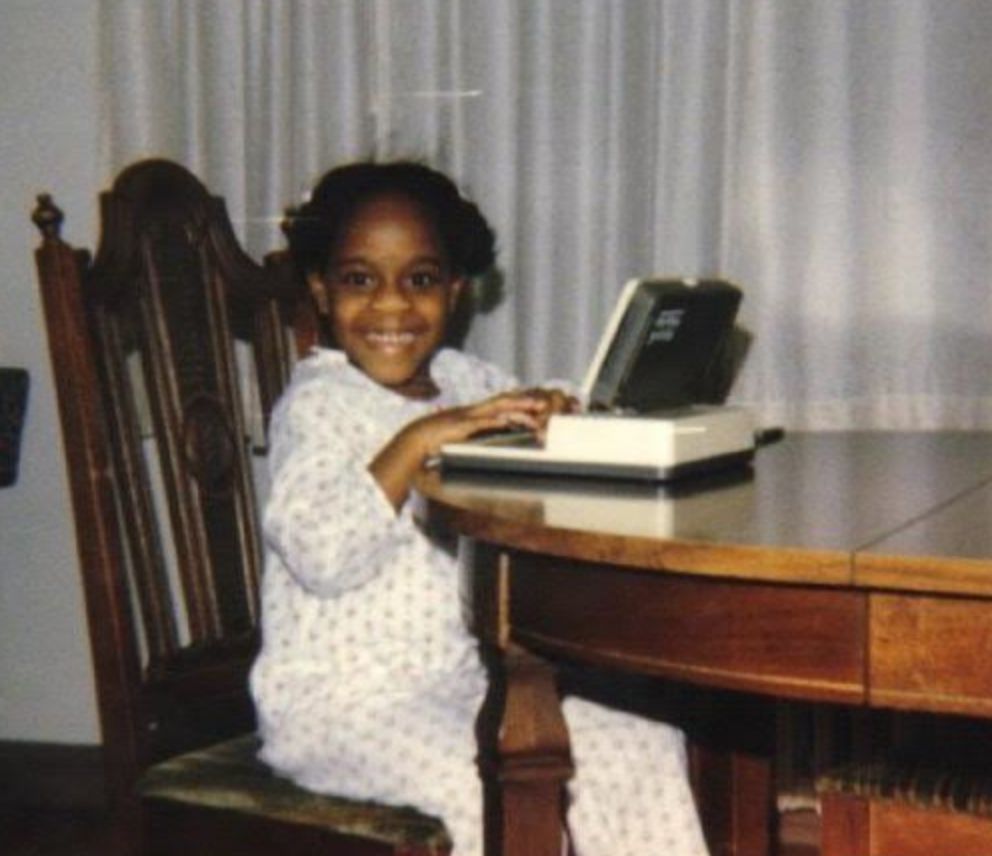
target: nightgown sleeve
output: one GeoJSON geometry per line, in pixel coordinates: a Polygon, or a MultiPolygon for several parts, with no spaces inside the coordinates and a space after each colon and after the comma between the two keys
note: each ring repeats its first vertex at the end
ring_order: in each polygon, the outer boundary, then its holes
{"type": "Polygon", "coordinates": [[[418,535],[408,508],[397,514],[368,469],[367,434],[376,427],[365,423],[360,409],[349,408],[341,396],[332,396],[316,382],[298,386],[277,408],[272,418],[270,463],[271,493],[263,515],[263,533],[269,546],[300,585],[317,596],[332,597],[368,582],[389,565],[395,550],[418,535]]]}

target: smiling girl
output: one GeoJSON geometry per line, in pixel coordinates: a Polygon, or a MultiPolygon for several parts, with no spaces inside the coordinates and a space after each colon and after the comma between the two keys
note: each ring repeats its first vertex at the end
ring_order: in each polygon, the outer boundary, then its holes
{"type": "MultiPolygon", "coordinates": [[[[550,415],[573,407],[570,397],[557,390],[519,390],[512,378],[485,362],[444,346],[453,315],[469,279],[487,271],[494,262],[494,235],[483,217],[446,176],[418,164],[362,164],[334,169],[322,179],[290,229],[290,249],[333,336],[335,349],[319,349],[300,362],[272,417],[270,464],[273,488],[264,514],[263,647],[251,674],[266,762],[311,790],[419,808],[444,819],[458,856],[482,856],[482,790],[476,766],[474,725],[487,685],[473,639],[461,622],[457,562],[451,553],[416,524],[411,482],[442,444],[501,426],[522,425],[541,431],[550,415]]],[[[576,767],[567,822],[578,856],[653,854],[696,856],[706,853],[687,781],[682,734],[668,726],[570,697],[564,705],[576,767]]]]}

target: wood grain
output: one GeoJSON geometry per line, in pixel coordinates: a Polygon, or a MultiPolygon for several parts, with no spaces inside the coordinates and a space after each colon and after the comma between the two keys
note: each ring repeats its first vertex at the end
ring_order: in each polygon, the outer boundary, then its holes
{"type": "Polygon", "coordinates": [[[535,649],[593,663],[715,686],[785,696],[857,703],[864,699],[865,664],[862,643],[865,633],[865,600],[859,593],[808,587],[740,583],[675,575],[658,575],[622,570],[607,564],[563,560],[531,553],[510,554],[509,610],[512,637],[535,649]]]}
{"type": "Polygon", "coordinates": [[[906,709],[992,716],[992,600],[976,600],[905,595],[873,594],[871,598],[870,665],[871,676],[869,698],[873,705],[906,709]]]}

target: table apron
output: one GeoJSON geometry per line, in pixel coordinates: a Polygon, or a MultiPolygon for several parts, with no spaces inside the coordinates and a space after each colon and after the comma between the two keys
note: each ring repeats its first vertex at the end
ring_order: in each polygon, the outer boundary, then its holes
{"type": "Polygon", "coordinates": [[[508,636],[540,654],[719,687],[802,699],[861,704],[867,700],[866,676],[867,594],[859,590],[748,582],[621,568],[606,564],[509,551],[504,593],[508,636]]]}
{"type": "Polygon", "coordinates": [[[982,599],[874,592],[870,597],[870,704],[876,706],[992,717],[992,599],[982,599]]]}

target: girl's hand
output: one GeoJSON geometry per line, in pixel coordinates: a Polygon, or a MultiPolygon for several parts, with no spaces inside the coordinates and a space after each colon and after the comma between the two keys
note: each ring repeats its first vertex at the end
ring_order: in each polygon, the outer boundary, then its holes
{"type": "Polygon", "coordinates": [[[543,437],[549,418],[553,413],[570,412],[578,408],[577,401],[559,390],[535,388],[504,393],[474,404],[442,411],[417,421],[408,427],[418,434],[424,445],[424,460],[437,455],[444,444],[462,441],[484,431],[507,429],[531,430],[543,437]]]}
{"type": "Polygon", "coordinates": [[[578,405],[575,399],[558,390],[544,389],[530,389],[504,393],[471,405],[442,410],[413,421],[398,433],[382,450],[371,463],[369,469],[395,507],[400,508],[407,498],[412,480],[428,459],[437,455],[444,444],[459,442],[483,431],[518,428],[533,431],[542,439],[549,418],[554,413],[575,411],[578,405]]]}
{"type": "Polygon", "coordinates": [[[533,388],[518,394],[527,396],[536,402],[536,408],[533,414],[536,421],[535,429],[539,439],[543,440],[546,432],[547,423],[552,415],[560,413],[574,413],[579,411],[580,407],[579,402],[575,397],[555,388],[533,388]]]}

